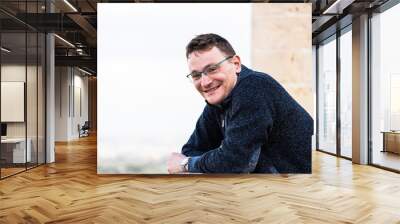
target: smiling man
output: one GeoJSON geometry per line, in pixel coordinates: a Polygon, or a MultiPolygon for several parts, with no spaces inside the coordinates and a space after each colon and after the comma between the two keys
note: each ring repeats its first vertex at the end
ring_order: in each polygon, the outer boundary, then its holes
{"type": "Polygon", "coordinates": [[[267,74],[251,70],[243,65],[240,59],[228,41],[216,34],[203,34],[192,39],[186,48],[186,55],[190,72],[187,76],[193,83],[196,89],[206,101],[206,105],[198,120],[194,131],[187,142],[182,148],[182,153],[172,153],[168,161],[168,172],[173,174],[180,173],[311,173],[311,139],[313,132],[313,121],[309,114],[294,100],[280,84],[267,74]]]}

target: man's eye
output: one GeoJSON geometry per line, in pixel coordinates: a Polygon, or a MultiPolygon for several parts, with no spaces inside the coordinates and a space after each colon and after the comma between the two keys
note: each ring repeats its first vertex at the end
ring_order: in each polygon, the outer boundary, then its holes
{"type": "Polygon", "coordinates": [[[214,73],[218,70],[218,66],[211,66],[207,68],[206,73],[210,73],[210,74],[214,73]]]}
{"type": "Polygon", "coordinates": [[[192,73],[192,75],[191,75],[193,79],[199,79],[201,77],[201,73],[194,73],[196,72],[192,73]]]}

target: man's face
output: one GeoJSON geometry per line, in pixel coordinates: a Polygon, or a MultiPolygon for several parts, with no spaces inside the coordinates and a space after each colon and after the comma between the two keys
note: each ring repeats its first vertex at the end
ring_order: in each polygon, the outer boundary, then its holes
{"type": "MultiPolygon", "coordinates": [[[[237,81],[237,77],[236,73],[239,73],[241,69],[240,58],[237,56],[232,57],[234,58],[225,61],[220,64],[215,72],[210,73],[207,75],[203,75],[197,80],[193,82],[195,87],[207,102],[211,104],[218,104],[222,102],[229,94],[232,90],[237,81]]],[[[201,73],[206,68],[210,66],[214,65],[220,62],[226,58],[231,55],[226,55],[220,51],[217,47],[214,47],[209,50],[205,51],[196,51],[191,53],[188,58],[188,64],[190,72],[196,71],[201,73]]]]}

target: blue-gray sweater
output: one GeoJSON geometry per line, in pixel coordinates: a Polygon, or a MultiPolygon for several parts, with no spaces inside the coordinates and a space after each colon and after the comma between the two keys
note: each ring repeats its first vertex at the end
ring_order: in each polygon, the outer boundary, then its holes
{"type": "Polygon", "coordinates": [[[242,65],[236,85],[220,105],[207,104],[197,122],[195,130],[186,144],[182,147],[182,153],[190,157],[188,166],[189,172],[206,173],[311,173],[311,139],[313,132],[313,121],[309,114],[297,103],[279,83],[267,74],[254,71],[242,65]]]}

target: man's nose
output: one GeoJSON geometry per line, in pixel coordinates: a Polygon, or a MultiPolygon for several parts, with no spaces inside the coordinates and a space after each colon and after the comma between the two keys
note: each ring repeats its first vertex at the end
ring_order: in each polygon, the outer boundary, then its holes
{"type": "Polygon", "coordinates": [[[212,79],[208,76],[204,74],[202,74],[201,81],[201,85],[202,87],[206,87],[212,83],[212,79]]]}

